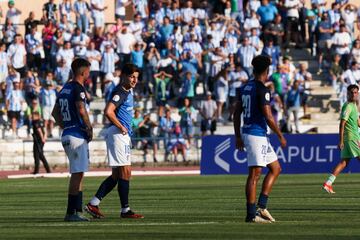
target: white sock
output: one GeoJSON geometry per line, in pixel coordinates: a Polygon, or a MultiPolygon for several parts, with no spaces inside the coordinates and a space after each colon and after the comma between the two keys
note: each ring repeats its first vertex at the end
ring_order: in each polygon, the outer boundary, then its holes
{"type": "Polygon", "coordinates": [[[90,204],[94,206],[98,206],[99,205],[101,201],[96,197],[95,196],[90,200],[90,204]]]}
{"type": "Polygon", "coordinates": [[[121,211],[121,213],[125,213],[129,211],[130,209],[130,207],[125,207],[127,208],[122,208],[121,211]]]}

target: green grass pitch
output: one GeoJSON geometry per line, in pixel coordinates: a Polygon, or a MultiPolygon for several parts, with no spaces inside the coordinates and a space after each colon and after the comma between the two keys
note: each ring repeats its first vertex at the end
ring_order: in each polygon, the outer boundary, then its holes
{"type": "MultiPolygon", "coordinates": [[[[282,175],[273,190],[268,207],[278,222],[272,224],[264,225],[244,223],[245,209],[244,187],[246,176],[204,176],[134,177],[131,183],[130,204],[135,211],[145,215],[144,220],[119,219],[119,201],[116,189],[106,197],[101,206],[106,218],[86,223],[64,223],[63,219],[66,208],[67,184],[69,179],[38,179],[0,180],[0,239],[148,239],[293,239],[360,239],[360,174],[344,174],[339,176],[335,185],[336,194],[331,196],[321,190],[321,185],[327,175],[282,175]]],[[[84,204],[88,201],[104,178],[85,178],[84,204]]]]}

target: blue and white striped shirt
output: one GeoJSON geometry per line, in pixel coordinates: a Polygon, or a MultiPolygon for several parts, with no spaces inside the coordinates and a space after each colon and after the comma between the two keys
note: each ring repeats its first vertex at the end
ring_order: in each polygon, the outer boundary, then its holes
{"type": "Polygon", "coordinates": [[[113,51],[111,52],[105,52],[102,54],[102,58],[101,62],[100,71],[104,73],[111,73],[115,72],[115,63],[117,62],[118,58],[117,53],[116,55],[113,51]]]}
{"type": "Polygon", "coordinates": [[[24,97],[22,92],[21,90],[17,90],[11,89],[8,94],[6,99],[9,100],[9,111],[21,111],[22,107],[22,102],[24,101],[24,97]]]}
{"type": "Polygon", "coordinates": [[[238,51],[238,55],[240,59],[240,61],[243,67],[248,67],[246,68],[252,67],[251,63],[253,58],[254,58],[256,54],[256,50],[253,46],[249,45],[245,46],[240,46],[240,47],[238,51]]]}

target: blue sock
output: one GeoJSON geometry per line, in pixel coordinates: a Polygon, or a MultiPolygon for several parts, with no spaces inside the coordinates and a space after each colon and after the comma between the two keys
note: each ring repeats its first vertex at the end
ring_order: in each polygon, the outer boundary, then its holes
{"type": "Polygon", "coordinates": [[[67,214],[70,214],[71,215],[76,213],[77,197],[79,195],[74,195],[68,194],[68,199],[67,210],[67,214]]]}
{"type": "Polygon", "coordinates": [[[128,180],[120,179],[118,181],[118,191],[120,199],[121,205],[122,208],[126,208],[129,207],[128,199],[129,191],[129,182],[128,180]]]}
{"type": "Polygon", "coordinates": [[[83,201],[82,203],[83,197],[83,192],[81,191],[80,190],[77,196],[76,208],[76,212],[82,212],[82,205],[83,201]]]}
{"type": "Polygon", "coordinates": [[[247,203],[247,214],[246,219],[249,220],[253,220],[251,219],[255,218],[256,214],[256,204],[254,203],[247,203]]]}
{"type": "Polygon", "coordinates": [[[110,192],[111,192],[116,185],[117,184],[117,180],[115,180],[110,176],[104,180],[100,186],[96,194],[94,195],[100,200],[101,200],[110,192]]]}
{"type": "Polygon", "coordinates": [[[258,200],[258,207],[264,209],[266,208],[267,204],[268,196],[262,193],[261,192],[258,200]]]}

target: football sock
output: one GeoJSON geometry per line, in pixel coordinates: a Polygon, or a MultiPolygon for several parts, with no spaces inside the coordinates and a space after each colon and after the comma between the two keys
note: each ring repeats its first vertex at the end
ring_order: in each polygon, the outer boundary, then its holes
{"type": "Polygon", "coordinates": [[[256,204],[254,203],[247,203],[247,215],[246,219],[251,220],[255,218],[256,214],[256,204]]]}
{"type": "Polygon", "coordinates": [[[258,201],[258,207],[264,209],[265,209],[267,204],[268,196],[262,193],[260,193],[258,201]]]}
{"type": "Polygon", "coordinates": [[[326,183],[328,185],[332,185],[336,178],[336,175],[335,177],[332,173],[327,180],[326,183]]]}
{"type": "Polygon", "coordinates": [[[68,194],[68,199],[67,210],[67,214],[71,214],[69,215],[75,214],[76,210],[77,200],[78,195],[74,195],[68,194]]]}
{"type": "Polygon", "coordinates": [[[122,212],[126,212],[126,208],[127,210],[129,207],[128,199],[129,191],[129,182],[128,180],[120,179],[118,181],[118,192],[120,199],[121,204],[122,212]]]}
{"type": "Polygon", "coordinates": [[[96,205],[90,202],[90,204],[95,206],[99,205],[100,201],[110,192],[111,192],[116,185],[117,184],[117,180],[115,180],[110,176],[103,181],[95,195],[95,197],[99,200],[96,205]]]}
{"type": "Polygon", "coordinates": [[[76,212],[82,212],[82,207],[83,201],[82,203],[83,197],[83,192],[81,191],[80,190],[77,196],[76,208],[76,212]]]}

